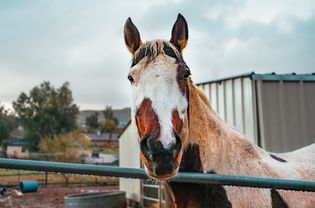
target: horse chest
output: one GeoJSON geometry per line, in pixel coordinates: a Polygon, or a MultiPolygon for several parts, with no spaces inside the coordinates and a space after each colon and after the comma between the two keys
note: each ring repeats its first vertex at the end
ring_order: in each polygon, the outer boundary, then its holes
{"type": "Polygon", "coordinates": [[[173,182],[169,182],[168,185],[172,190],[175,201],[172,202],[176,204],[176,206],[172,206],[170,207],[185,208],[229,208],[248,207],[281,208],[288,208],[287,204],[277,190],[259,189],[251,188],[229,187],[225,188],[220,185],[190,184],[181,183],[173,182]]]}
{"type": "Polygon", "coordinates": [[[178,208],[194,207],[198,208],[209,207],[209,208],[213,207],[228,208],[233,207],[228,199],[226,192],[223,186],[217,185],[192,184],[186,184],[182,183],[170,182],[169,184],[172,189],[175,199],[175,203],[178,208]]]}
{"type": "MultiPolygon", "coordinates": [[[[218,185],[204,184],[194,184],[184,183],[170,182],[169,185],[173,193],[175,198],[175,202],[178,208],[183,208],[190,207],[197,208],[210,207],[208,208],[215,207],[226,208],[233,207],[228,199],[226,192],[223,186],[218,185]]],[[[182,161],[180,167],[180,171],[197,172],[202,172],[203,170],[202,163],[200,157],[199,146],[195,144],[191,144],[185,151],[183,155],[182,161]]]]}

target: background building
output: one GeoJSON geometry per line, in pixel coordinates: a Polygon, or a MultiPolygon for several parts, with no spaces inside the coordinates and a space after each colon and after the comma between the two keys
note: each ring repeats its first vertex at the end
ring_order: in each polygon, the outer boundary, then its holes
{"type": "MultiPolygon", "coordinates": [[[[119,137],[119,167],[139,168],[141,167],[140,156],[140,148],[138,143],[136,133],[137,135],[137,130],[131,127],[130,122],[129,122],[119,137]]],[[[119,186],[120,190],[122,190],[126,191],[126,195],[129,200],[136,202],[140,202],[142,198],[141,197],[141,180],[139,179],[130,179],[120,178],[119,181],[119,186]]]]}
{"type": "Polygon", "coordinates": [[[28,149],[28,145],[26,140],[23,138],[14,138],[4,142],[3,149],[4,153],[5,152],[6,157],[11,158],[29,158],[30,154],[28,149]]]}
{"type": "Polygon", "coordinates": [[[116,133],[84,133],[84,136],[90,140],[95,147],[105,147],[110,144],[118,144],[118,134],[116,133]]]}
{"type": "Polygon", "coordinates": [[[212,107],[224,121],[234,126],[246,135],[248,139],[257,144],[268,151],[275,152],[285,152],[297,149],[315,142],[315,73],[311,74],[303,74],[299,75],[295,74],[260,74],[250,73],[242,75],[198,84],[204,91],[208,97],[212,107]]]}

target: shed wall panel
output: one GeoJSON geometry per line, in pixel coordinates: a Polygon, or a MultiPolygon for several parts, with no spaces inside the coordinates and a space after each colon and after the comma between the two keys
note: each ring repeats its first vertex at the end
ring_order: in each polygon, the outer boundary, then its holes
{"type": "Polygon", "coordinates": [[[244,114],[244,131],[246,135],[247,135],[249,140],[257,144],[258,142],[255,131],[256,130],[255,126],[257,122],[255,120],[255,115],[254,117],[255,112],[254,103],[254,92],[252,84],[253,83],[252,80],[244,78],[243,79],[243,104],[242,103],[244,114]]]}
{"type": "Polygon", "coordinates": [[[315,142],[315,83],[313,82],[304,82],[303,86],[304,92],[304,98],[305,98],[302,109],[305,109],[303,115],[305,120],[304,125],[305,123],[305,129],[306,133],[305,134],[305,138],[302,140],[303,144],[310,144],[311,142],[315,142]]]}
{"type": "Polygon", "coordinates": [[[230,80],[226,81],[226,86],[225,84],[226,90],[226,122],[233,126],[235,125],[234,114],[235,116],[234,99],[234,95],[233,90],[234,92],[233,84],[233,80],[230,80]]]}
{"type": "Polygon", "coordinates": [[[243,94],[242,79],[240,78],[234,80],[234,85],[235,103],[234,101],[235,109],[235,127],[244,133],[245,133],[244,125],[243,118],[244,120],[243,103],[243,94]]]}
{"type": "Polygon", "coordinates": [[[217,84],[218,92],[217,99],[218,97],[218,108],[217,112],[222,119],[225,120],[226,120],[225,114],[226,116],[225,109],[225,91],[224,82],[217,84]]]}
{"type": "Polygon", "coordinates": [[[205,93],[208,99],[210,98],[209,95],[210,97],[210,92],[209,92],[210,90],[210,86],[208,85],[203,85],[203,90],[205,93]]]}
{"type": "Polygon", "coordinates": [[[250,141],[257,143],[256,128],[255,111],[253,90],[252,81],[250,78],[237,78],[239,79],[225,80],[220,82],[216,82],[207,84],[202,84],[200,89],[205,89],[210,88],[204,93],[209,93],[210,103],[214,111],[216,111],[222,120],[235,127],[240,131],[245,134],[250,141]]]}
{"type": "Polygon", "coordinates": [[[292,151],[315,142],[315,132],[314,128],[315,116],[315,82],[281,81],[259,81],[259,95],[261,102],[259,106],[260,110],[259,111],[262,117],[260,127],[261,132],[262,130],[262,145],[266,150],[274,152],[283,152],[292,151]]]}
{"type": "Polygon", "coordinates": [[[210,100],[212,108],[217,112],[218,108],[217,107],[217,85],[216,83],[212,83],[211,85],[210,83],[210,89],[211,95],[210,100]]]}

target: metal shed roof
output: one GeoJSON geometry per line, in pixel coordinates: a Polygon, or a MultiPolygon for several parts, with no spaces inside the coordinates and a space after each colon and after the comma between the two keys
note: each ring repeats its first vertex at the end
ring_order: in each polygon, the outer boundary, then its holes
{"type": "Polygon", "coordinates": [[[275,72],[263,74],[259,74],[254,72],[249,72],[251,73],[248,73],[237,75],[227,77],[219,79],[212,80],[204,82],[197,83],[197,85],[207,84],[212,83],[220,82],[228,80],[236,79],[241,78],[249,78],[253,80],[257,80],[274,81],[281,81],[279,80],[286,81],[315,81],[315,72],[307,74],[298,74],[294,73],[288,74],[276,74],[275,72]]]}

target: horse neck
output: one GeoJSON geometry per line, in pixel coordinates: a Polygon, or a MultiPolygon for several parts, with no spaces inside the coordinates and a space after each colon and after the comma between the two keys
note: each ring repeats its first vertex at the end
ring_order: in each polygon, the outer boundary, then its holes
{"type": "MultiPolygon", "coordinates": [[[[246,164],[246,160],[251,160],[255,157],[259,157],[259,148],[245,139],[245,136],[223,122],[212,109],[207,98],[202,91],[191,83],[190,87],[189,106],[189,130],[188,140],[185,142],[186,150],[190,144],[198,147],[198,148],[202,170],[198,170],[203,172],[212,171],[223,173],[240,172],[231,168],[231,164],[241,170],[241,166],[246,164]]],[[[185,156],[189,158],[189,155],[185,156]]]]}

